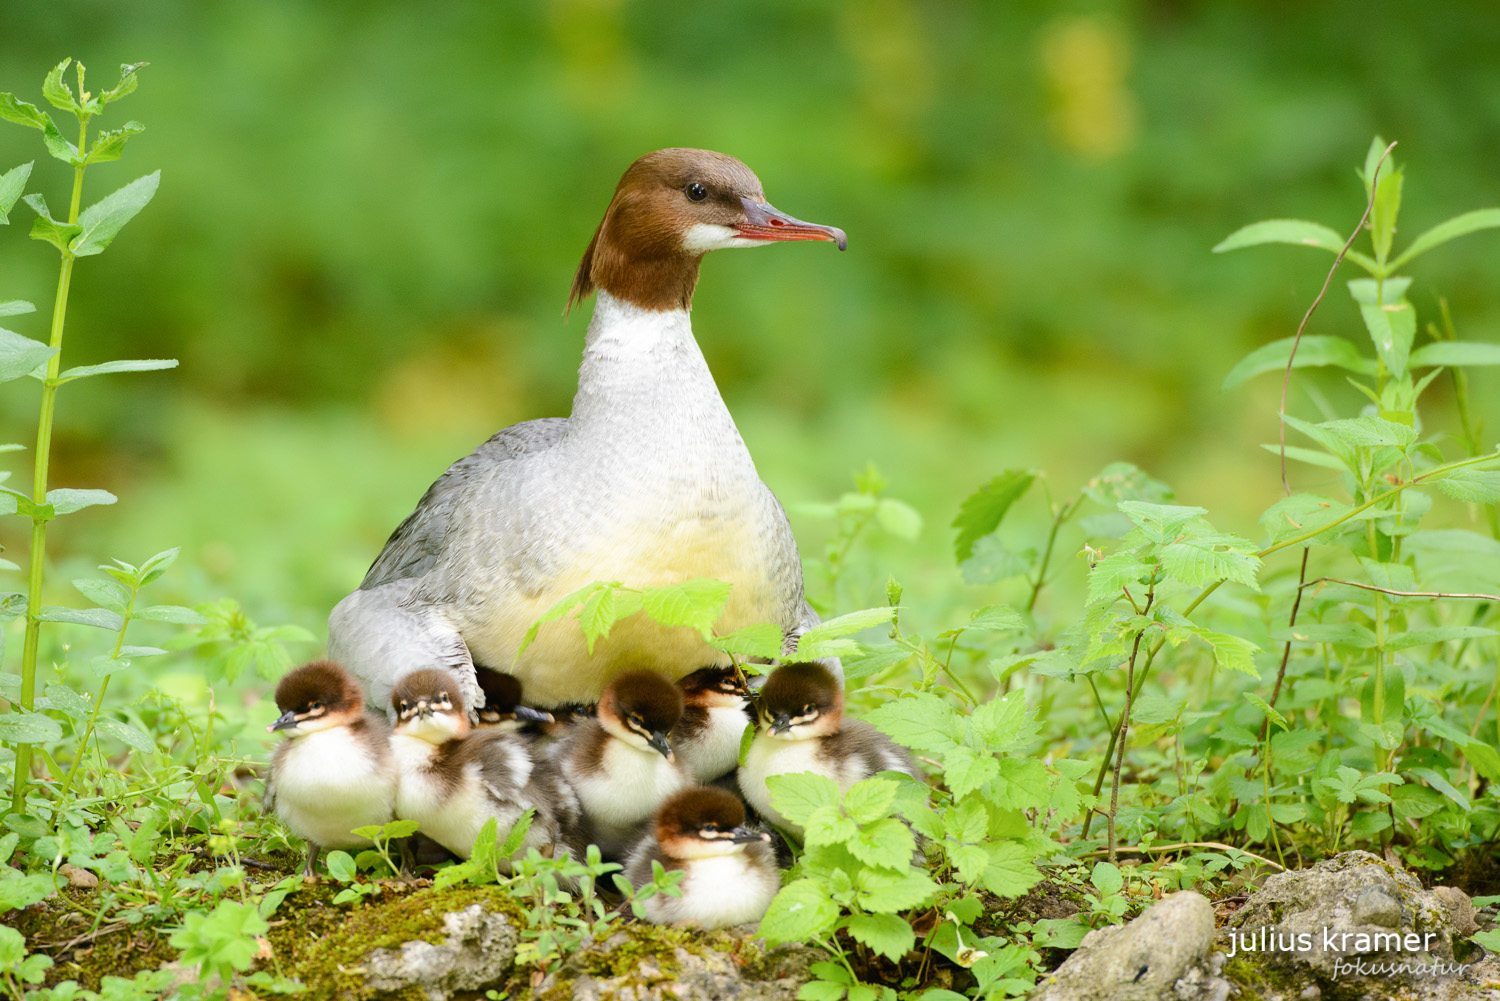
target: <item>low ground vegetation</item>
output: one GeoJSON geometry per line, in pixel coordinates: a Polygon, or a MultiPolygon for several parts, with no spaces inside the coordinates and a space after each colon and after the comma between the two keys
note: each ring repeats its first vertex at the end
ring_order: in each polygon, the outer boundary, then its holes
{"type": "MultiPolygon", "coordinates": [[[[1405,176],[1379,139],[1358,172],[1366,214],[1350,240],[1322,224],[1279,219],[1242,228],[1216,250],[1280,243],[1320,248],[1364,273],[1346,284],[1365,329],[1288,338],[1252,352],[1226,377],[1227,386],[1316,367],[1340,370],[1366,401],[1357,412],[1335,413],[1319,393],[1283,394],[1283,413],[1266,417],[1287,489],[1249,534],[1233,532],[1141,469],[1116,463],[1082,484],[1053,484],[1041,470],[1000,470],[954,508],[954,571],[992,597],[972,611],[932,606],[891,578],[883,606],[848,611],[853,556],[874,535],[914,538],[921,519],[872,468],[819,512],[833,528],[827,551],[807,560],[810,593],[828,621],[802,638],[799,657],[842,656],[853,710],[919,755],[927,780],[877,775],[846,792],[811,775],[775,779],[776,804],[807,836],[759,932],[770,943],[811,942],[824,952],[800,996],[808,1001],[999,998],[1023,994],[1091,927],[1119,921],[1170,889],[1228,887],[1358,846],[1480,895],[1500,893],[1500,621],[1500,452],[1469,415],[1466,367],[1500,364],[1500,344],[1466,340],[1442,299],[1420,319],[1403,266],[1459,236],[1500,225],[1500,208],[1470,212],[1395,246],[1405,176]],[[1452,384],[1459,425],[1428,426],[1420,401],[1438,379],[1452,384]],[[1031,537],[1012,515],[1029,504],[1046,512],[1046,531],[1031,537]]],[[[62,367],[66,306],[75,264],[104,250],[157,189],[153,173],[83,206],[85,172],[119,159],[139,123],[94,132],[94,120],[135,89],[141,68],[128,65],[110,90],[88,91],[83,67],[61,63],[43,83],[45,100],[78,124],[76,145],[45,110],[0,94],[0,119],[37,130],[48,155],[72,171],[71,204],[55,216],[32,185],[33,163],[0,172],[0,223],[28,205],[32,237],[57,249],[61,268],[47,341],[0,330],[0,380],[41,386],[35,446],[2,446],[33,467],[30,485],[0,488],[0,513],[30,521],[28,565],[0,560],[14,590],[0,597],[7,644],[0,735],[10,806],[0,838],[0,992],[28,999],[202,997],[332,990],[330,978],[369,948],[432,935],[432,908],[484,900],[522,928],[518,980],[491,993],[536,986],[583,942],[619,931],[644,894],[674,891],[669,878],[632,892],[603,860],[528,859],[503,875],[493,845],[420,888],[393,879],[389,826],[376,850],[328,857],[329,881],[309,887],[293,876],[300,847],[257,803],[265,749],[245,700],[314,648],[306,631],[253,623],[233,601],[190,594],[171,550],[133,564],[114,558],[71,583],[84,602],[63,604],[45,548],[52,522],[87,505],[114,503],[107,491],[49,487],[52,416],[91,377],[171,366],[157,359],[62,367]],[[178,687],[162,664],[188,666],[214,694],[178,687]]],[[[654,590],[601,581],[553,608],[548,619],[574,617],[591,642],[629,614],[692,628],[747,665],[780,651],[774,627],[715,634],[726,585],[691,581],[654,590]]],[[[34,307],[12,299],[0,311],[24,327],[34,307]]]]}

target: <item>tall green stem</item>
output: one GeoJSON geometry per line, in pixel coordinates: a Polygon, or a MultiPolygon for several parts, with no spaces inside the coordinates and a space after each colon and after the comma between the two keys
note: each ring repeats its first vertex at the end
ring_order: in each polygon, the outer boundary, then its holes
{"type": "MultiPolygon", "coordinates": [[[[50,333],[50,346],[55,350],[47,365],[39,416],[33,480],[33,501],[39,508],[46,504],[51,441],[67,304],[75,256],[69,249],[63,249],[50,333]]],[[[34,708],[44,572],[47,518],[34,513],[29,568],[27,613],[22,660],[20,706],[28,712],[34,708]]],[[[28,744],[19,744],[17,748],[11,810],[18,813],[24,810],[32,762],[32,747],[28,744]]],[[[80,164],[75,168],[68,220],[70,225],[76,224],[79,216],[85,167],[80,164]]],[[[79,151],[85,150],[87,119],[80,123],[79,151]]]]}

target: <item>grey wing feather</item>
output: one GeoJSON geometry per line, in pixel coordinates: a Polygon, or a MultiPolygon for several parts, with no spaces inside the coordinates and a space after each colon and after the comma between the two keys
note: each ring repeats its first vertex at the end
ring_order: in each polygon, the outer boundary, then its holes
{"type": "Polygon", "coordinates": [[[426,492],[415,509],[394,531],[370,568],[360,586],[365,591],[401,579],[421,576],[433,568],[444,551],[451,520],[463,497],[477,479],[494,477],[497,467],[517,457],[549,449],[561,439],[567,426],[565,418],[548,418],[516,424],[495,434],[471,454],[455,462],[426,492]]]}
{"type": "Polygon", "coordinates": [[[369,704],[391,715],[390,693],[402,675],[418,667],[441,667],[452,671],[457,678],[467,706],[480,705],[478,688],[468,650],[460,634],[437,608],[407,604],[416,579],[395,580],[378,588],[355,590],[336,605],[329,616],[329,657],[340,662],[365,683],[369,704]]]}

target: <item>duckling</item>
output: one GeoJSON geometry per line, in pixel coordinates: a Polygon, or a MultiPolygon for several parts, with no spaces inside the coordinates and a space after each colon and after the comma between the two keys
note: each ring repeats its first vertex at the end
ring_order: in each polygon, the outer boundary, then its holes
{"type": "Polygon", "coordinates": [[[313,878],[317,860],[323,848],[367,848],[372,842],[351,833],[354,828],[387,823],[393,817],[398,777],[390,745],[390,726],[382,715],[366,710],[363,691],[353,677],[337,662],[322,660],[308,663],[283,676],[275,691],[275,700],[282,713],[266,730],[286,735],[273,754],[265,800],[267,808],[309,845],[303,876],[313,878]]]}
{"type": "Polygon", "coordinates": [[[745,730],[750,723],[748,690],[738,670],[734,666],[702,668],[677,682],[684,699],[684,713],[670,735],[671,746],[699,783],[709,783],[731,772],[737,767],[740,744],[745,730]]]}
{"type": "Polygon", "coordinates": [[[562,772],[577,793],[596,842],[606,857],[619,856],[668,796],[694,784],[690,773],[676,758],[668,736],[681,718],[684,700],[675,685],[650,670],[637,670],[618,675],[606,688],[597,707],[597,718],[583,720],[553,748],[562,772]]]}
{"type": "Polygon", "coordinates": [[[711,786],[685,789],[668,799],[657,812],[652,830],[631,852],[625,866],[624,877],[636,888],[651,882],[654,862],[660,862],[668,872],[684,871],[680,898],[657,893],[645,901],[646,919],[659,924],[693,921],[710,930],[755,921],[762,917],[781,884],[780,874],[770,844],[770,833],[747,828],[744,804],[731,793],[711,786]]]}
{"type": "Polygon", "coordinates": [[[477,727],[524,733],[530,736],[540,736],[545,728],[557,722],[553,713],[533,708],[522,703],[521,682],[514,675],[476,666],[477,683],[484,697],[484,705],[477,709],[477,727]]]}
{"type": "Polygon", "coordinates": [[[738,773],[739,787],[746,801],[763,817],[800,839],[803,832],[772,807],[766,782],[769,776],[809,771],[829,778],[846,791],[858,782],[881,771],[892,770],[916,777],[919,773],[910,753],[867,722],[843,717],[843,689],[828,669],[817,663],[793,663],[774,669],[761,689],[756,705],[760,727],[738,773]]]}
{"type": "Polygon", "coordinates": [[[500,729],[472,730],[457,679],[444,669],[424,669],[404,676],[392,692],[392,707],[397,720],[390,742],[401,778],[395,806],[397,817],[418,821],[420,832],[462,858],[468,858],[483,823],[494,816],[502,838],[527,808],[536,812],[519,852],[535,847],[545,855],[561,851],[580,858],[587,842],[577,797],[550,761],[533,753],[526,739],[500,729]]]}

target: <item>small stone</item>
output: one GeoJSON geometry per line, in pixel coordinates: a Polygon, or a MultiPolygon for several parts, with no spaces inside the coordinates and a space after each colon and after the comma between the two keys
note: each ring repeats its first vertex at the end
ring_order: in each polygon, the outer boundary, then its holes
{"type": "Polygon", "coordinates": [[[73,865],[65,863],[58,868],[58,873],[66,878],[71,886],[84,889],[93,889],[98,887],[100,881],[98,875],[92,872],[73,865]]]}
{"type": "Polygon", "coordinates": [[[1300,992],[1299,997],[1302,1001],[1319,1001],[1322,995],[1321,989],[1315,984],[1310,984],[1300,992]]]}
{"type": "MultiPolygon", "coordinates": [[[[1163,899],[1127,925],[1093,931],[1080,946],[1053,974],[1049,985],[1033,998],[1039,1001],[1128,1001],[1163,998],[1200,963],[1212,947],[1215,929],[1214,910],[1205,897],[1193,892],[1178,892],[1163,899]]],[[[1191,981],[1183,986],[1193,988],[1191,981]]]]}
{"type": "Polygon", "coordinates": [[[1401,928],[1402,910],[1400,902],[1382,887],[1372,886],[1360,891],[1355,898],[1351,909],[1354,923],[1371,925],[1391,929],[1401,928]]]}

